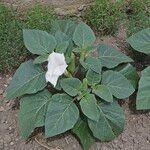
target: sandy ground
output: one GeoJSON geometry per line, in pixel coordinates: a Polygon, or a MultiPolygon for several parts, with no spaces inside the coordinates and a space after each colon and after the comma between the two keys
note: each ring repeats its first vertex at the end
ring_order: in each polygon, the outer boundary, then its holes
{"type": "MultiPolygon", "coordinates": [[[[0,150],[47,150],[45,149],[54,150],[82,150],[80,145],[78,141],[74,137],[68,133],[62,135],[54,138],[48,139],[44,139],[43,135],[40,133],[33,137],[27,142],[22,140],[19,135],[19,128],[17,122],[17,108],[14,107],[14,101],[10,102],[11,103],[0,104],[0,146],[0,150]]],[[[91,150],[150,150],[150,112],[136,112],[129,109],[129,100],[127,100],[123,105],[126,117],[126,124],[124,132],[120,136],[114,140],[110,142],[105,143],[97,142],[91,148],[91,150]]],[[[110,44],[124,52],[127,49],[125,41],[126,36],[124,27],[121,26],[119,31],[116,37],[109,37],[111,36],[97,38],[97,42],[110,44]]],[[[87,4],[88,0],[39,0],[44,3],[53,5],[58,8],[65,8],[78,4],[80,6],[87,4]]],[[[4,92],[8,85],[11,79],[11,75],[0,75],[0,103],[2,102],[4,92]]],[[[33,0],[0,0],[6,3],[13,4],[20,7],[24,6],[28,6],[32,3],[33,5],[33,0]]],[[[64,13],[65,9],[63,9],[64,13]]]]}

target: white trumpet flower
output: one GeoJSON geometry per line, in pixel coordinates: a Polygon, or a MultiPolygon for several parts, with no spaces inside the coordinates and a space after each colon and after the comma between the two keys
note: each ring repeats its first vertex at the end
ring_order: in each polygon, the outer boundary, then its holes
{"type": "Polygon", "coordinates": [[[65,59],[64,54],[56,53],[54,52],[50,54],[48,58],[48,67],[47,65],[48,71],[46,73],[45,77],[47,82],[49,82],[54,85],[54,87],[56,86],[59,76],[61,76],[65,71],[68,65],[66,63],[65,59]]]}

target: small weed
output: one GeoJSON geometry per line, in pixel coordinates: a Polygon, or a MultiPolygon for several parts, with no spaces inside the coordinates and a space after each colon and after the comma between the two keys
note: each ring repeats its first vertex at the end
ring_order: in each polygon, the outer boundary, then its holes
{"type": "Polygon", "coordinates": [[[120,21],[124,16],[124,13],[122,11],[122,5],[121,1],[115,2],[110,1],[112,0],[95,0],[94,4],[87,9],[84,16],[83,16],[84,18],[90,26],[92,26],[97,32],[103,34],[103,35],[110,34],[114,34],[117,29],[118,25],[120,21]]]}
{"type": "Polygon", "coordinates": [[[145,28],[146,28],[150,27],[150,5],[149,0],[130,0],[126,2],[126,13],[129,21],[128,26],[127,35],[128,37],[141,30],[145,28]]]}
{"type": "Polygon", "coordinates": [[[39,4],[36,4],[35,6],[28,10],[27,11],[25,17],[26,15],[25,21],[28,27],[31,28],[43,30],[50,31],[52,23],[56,17],[54,13],[53,8],[47,6],[43,6],[39,4]]]}
{"type": "Polygon", "coordinates": [[[8,8],[2,4],[0,6],[0,72],[4,72],[12,70],[13,68],[18,66],[24,59],[26,57],[24,57],[27,53],[27,52],[24,46],[22,38],[22,29],[23,25],[21,21],[15,19],[14,12],[9,8],[8,8]]]}

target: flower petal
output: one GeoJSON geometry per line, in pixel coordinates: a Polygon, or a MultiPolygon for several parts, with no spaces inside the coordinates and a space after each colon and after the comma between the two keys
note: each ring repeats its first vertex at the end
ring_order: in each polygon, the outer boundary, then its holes
{"type": "Polygon", "coordinates": [[[56,53],[54,52],[50,54],[48,58],[48,70],[45,76],[46,78],[47,83],[48,81],[54,85],[54,87],[57,83],[57,81],[60,75],[62,75],[65,71],[68,65],[66,63],[65,59],[64,54],[56,53]]]}
{"type": "Polygon", "coordinates": [[[55,75],[59,75],[59,76],[63,74],[65,71],[67,67],[67,65],[61,65],[63,66],[56,67],[53,73],[55,75]]]}
{"type": "Polygon", "coordinates": [[[46,77],[46,81],[52,83],[50,84],[54,85],[54,88],[56,86],[59,76],[48,74],[48,71],[45,76],[46,77]]]}

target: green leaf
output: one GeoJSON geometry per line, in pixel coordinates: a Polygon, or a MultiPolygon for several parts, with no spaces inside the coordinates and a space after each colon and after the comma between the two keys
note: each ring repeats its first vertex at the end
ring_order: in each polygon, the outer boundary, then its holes
{"type": "Polygon", "coordinates": [[[82,86],[82,84],[80,80],[76,78],[65,78],[67,79],[62,79],[60,82],[60,84],[62,88],[65,92],[71,96],[76,96],[79,92],[82,86]]]}
{"type": "Polygon", "coordinates": [[[92,88],[94,89],[91,91],[99,97],[108,102],[113,102],[113,97],[111,92],[107,86],[103,85],[98,85],[92,88]]]}
{"type": "Polygon", "coordinates": [[[137,72],[135,66],[134,68],[131,64],[127,63],[129,64],[124,64],[120,66],[119,66],[116,68],[114,69],[124,75],[130,82],[136,90],[138,82],[139,79],[139,76],[137,72]]]}
{"type": "Polygon", "coordinates": [[[49,54],[44,54],[46,55],[41,55],[36,58],[35,59],[33,62],[35,64],[40,64],[47,61],[48,59],[49,54]]]}
{"type": "Polygon", "coordinates": [[[87,81],[88,81],[88,85],[93,85],[98,84],[101,80],[101,75],[95,72],[90,69],[89,69],[86,75],[87,81]]]}
{"type": "Polygon", "coordinates": [[[140,80],[139,83],[139,87],[136,100],[136,106],[137,110],[143,110],[150,109],[150,66],[148,67],[142,71],[142,75],[140,80]]]}
{"type": "Polygon", "coordinates": [[[69,39],[69,37],[64,33],[60,31],[57,31],[55,34],[55,39],[57,40],[57,44],[59,44],[65,41],[68,41],[69,39]]]}
{"type": "Polygon", "coordinates": [[[39,66],[35,65],[33,65],[33,61],[31,60],[21,64],[19,68],[17,70],[14,76],[13,77],[12,81],[11,81],[9,86],[6,91],[6,100],[8,101],[16,97],[23,96],[21,95],[28,94],[32,94],[37,92],[43,89],[47,84],[45,78],[45,73],[39,66]]]}
{"type": "Polygon", "coordinates": [[[88,122],[90,128],[93,133],[94,136],[102,141],[109,141],[115,138],[116,137],[123,131],[125,123],[125,118],[124,113],[121,107],[115,102],[111,103],[100,103],[99,106],[99,118],[98,122],[94,121],[89,119],[88,122]]]}
{"type": "Polygon", "coordinates": [[[69,42],[65,41],[66,42],[62,42],[58,44],[56,48],[56,52],[61,53],[65,53],[69,45],[69,42]]]}
{"type": "Polygon", "coordinates": [[[78,47],[76,49],[75,47],[72,51],[76,53],[79,53],[83,51],[83,49],[78,47]]]}
{"type": "Polygon", "coordinates": [[[65,94],[57,94],[53,96],[51,101],[50,102],[48,106],[48,109],[46,114],[45,125],[45,133],[47,138],[50,137],[66,132],[68,130],[72,129],[76,123],[79,117],[79,111],[77,107],[74,103],[72,98],[69,96],[65,94]]]}
{"type": "Polygon", "coordinates": [[[141,31],[128,38],[127,41],[131,46],[133,48],[137,51],[147,54],[150,54],[150,28],[146,28],[148,29],[144,29],[141,31]]]}
{"type": "Polygon", "coordinates": [[[89,69],[90,69],[99,74],[101,74],[102,66],[101,65],[101,61],[100,63],[99,59],[92,57],[88,57],[85,61],[85,62],[89,69]]]}
{"type": "Polygon", "coordinates": [[[81,143],[84,150],[89,150],[92,145],[94,144],[95,140],[91,133],[91,132],[86,122],[80,119],[79,121],[78,119],[78,121],[72,130],[72,131],[79,139],[81,143]]]}
{"type": "Polygon", "coordinates": [[[26,47],[31,53],[40,55],[52,53],[55,48],[57,43],[56,42],[55,38],[51,35],[44,31],[38,30],[33,29],[33,30],[28,29],[24,29],[23,31],[23,35],[24,43],[26,47]]]}
{"type": "Polygon", "coordinates": [[[86,48],[92,45],[96,39],[96,38],[93,31],[92,30],[89,26],[82,22],[79,24],[77,25],[79,26],[77,26],[73,35],[73,40],[77,46],[81,47],[82,48],[86,48]]]}
{"type": "Polygon", "coordinates": [[[20,104],[20,108],[18,116],[19,118],[19,126],[21,131],[21,135],[23,139],[27,139],[29,137],[36,127],[40,127],[45,125],[45,117],[48,103],[51,99],[51,95],[49,91],[47,90],[45,90],[33,95],[27,95],[21,98],[20,104]]]}
{"type": "Polygon", "coordinates": [[[54,35],[57,31],[60,31],[64,33],[70,38],[72,38],[73,34],[75,30],[76,26],[75,22],[74,22],[70,20],[56,20],[53,24],[51,31],[54,35]]]}
{"type": "Polygon", "coordinates": [[[85,116],[86,116],[90,119],[96,121],[100,120],[99,119],[99,112],[96,98],[95,97],[93,94],[88,94],[90,93],[86,94],[81,100],[80,103],[81,109],[85,116]]]}
{"type": "Polygon", "coordinates": [[[102,84],[108,87],[110,91],[115,97],[119,99],[123,99],[129,97],[134,91],[134,89],[130,82],[124,77],[121,73],[113,71],[109,70],[111,71],[105,71],[102,76],[102,84]]]}
{"type": "Polygon", "coordinates": [[[88,47],[84,50],[87,52],[90,52],[95,51],[98,47],[98,45],[92,45],[88,47]]]}
{"type": "Polygon", "coordinates": [[[102,44],[100,46],[99,44],[98,50],[99,60],[101,61],[102,65],[103,66],[109,68],[113,68],[122,63],[131,62],[133,62],[133,60],[121,52],[108,45],[102,44]]]}

